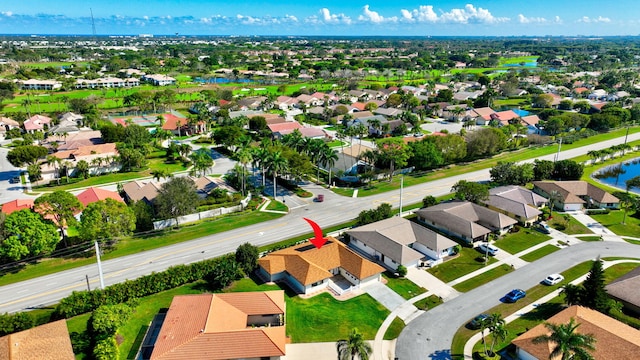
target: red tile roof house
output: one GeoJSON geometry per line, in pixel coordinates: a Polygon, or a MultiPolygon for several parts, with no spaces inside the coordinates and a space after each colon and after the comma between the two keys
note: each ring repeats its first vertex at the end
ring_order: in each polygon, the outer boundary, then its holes
{"type": "Polygon", "coordinates": [[[39,360],[43,359],[52,360],[75,360],[66,320],[59,320],[23,331],[0,337],[0,359],[15,360],[39,360]]]}
{"type": "Polygon", "coordinates": [[[291,133],[296,129],[300,130],[304,127],[296,121],[290,121],[290,122],[271,124],[266,125],[271,131],[273,137],[278,139],[287,134],[291,133]]]}
{"type": "Polygon", "coordinates": [[[199,122],[194,126],[189,126],[187,118],[178,117],[170,113],[167,113],[162,115],[164,122],[162,126],[163,130],[171,131],[174,135],[179,136],[186,135],[190,135],[190,133],[202,133],[205,129],[206,125],[203,121],[199,122]]]}
{"type": "Polygon", "coordinates": [[[82,192],[76,196],[81,203],[86,207],[88,204],[104,200],[108,198],[124,203],[124,201],[118,193],[116,192],[94,187],[90,187],[82,192]]]}
{"type": "Polygon", "coordinates": [[[496,112],[494,110],[489,107],[485,107],[481,108],[476,108],[472,110],[472,117],[475,113],[476,120],[476,124],[485,126],[489,124],[489,122],[493,119],[492,114],[493,116],[496,112]]]}
{"type": "Polygon", "coordinates": [[[19,211],[25,209],[32,209],[34,205],[34,199],[16,199],[3,204],[2,205],[1,213],[8,215],[16,211],[19,211]]]}
{"type": "MultiPolygon", "coordinates": [[[[115,143],[102,144],[82,146],[72,150],[58,151],[52,155],[64,161],[70,162],[73,169],[69,174],[71,177],[76,172],[75,168],[77,163],[82,160],[86,161],[89,165],[90,174],[96,174],[104,172],[113,172],[119,170],[121,165],[117,160],[118,153],[115,143]],[[99,165],[95,159],[102,159],[99,165]]],[[[42,164],[42,178],[51,180],[55,179],[58,165],[50,164],[42,164]]]]}
{"type": "MultiPolygon", "coordinates": [[[[582,334],[589,334],[596,338],[594,351],[590,352],[594,359],[605,360],[637,359],[640,352],[640,331],[595,310],[579,306],[572,306],[548,319],[549,324],[567,324],[572,317],[578,325],[576,332],[582,334]]],[[[550,335],[549,330],[544,324],[540,324],[513,340],[512,344],[516,346],[517,359],[526,360],[560,360],[562,356],[549,357],[556,344],[543,342],[534,345],[533,339],[541,335],[550,335]]]]}
{"type": "Polygon", "coordinates": [[[542,196],[550,199],[552,193],[557,192],[560,198],[557,202],[554,203],[554,208],[566,211],[582,210],[585,206],[588,208],[598,208],[617,209],[621,206],[619,199],[605,191],[585,181],[533,181],[534,188],[533,191],[542,196]]]}
{"type": "Polygon", "coordinates": [[[284,291],[279,291],[186,295],[178,296],[174,298],[164,319],[154,344],[148,349],[143,348],[143,357],[152,360],[185,360],[206,359],[210,360],[253,359],[262,359],[277,360],[284,356],[286,351],[285,347],[289,340],[286,336],[284,291]]]}
{"type": "Polygon", "coordinates": [[[384,268],[360,256],[333,237],[328,237],[328,241],[319,249],[309,242],[273,252],[258,260],[259,268],[258,275],[270,282],[283,282],[296,292],[302,294],[311,294],[329,289],[340,296],[351,291],[379,281],[384,268]]]}
{"type": "Polygon", "coordinates": [[[26,132],[31,133],[37,131],[41,131],[49,128],[51,122],[51,118],[41,115],[35,115],[30,118],[24,121],[23,126],[26,132]]]}

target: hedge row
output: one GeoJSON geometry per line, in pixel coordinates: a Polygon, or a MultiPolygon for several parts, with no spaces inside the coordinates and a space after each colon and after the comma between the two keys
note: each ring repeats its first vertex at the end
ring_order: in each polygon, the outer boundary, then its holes
{"type": "MultiPolygon", "coordinates": [[[[135,298],[139,298],[181,286],[204,278],[219,268],[228,269],[231,273],[238,266],[229,266],[229,262],[236,263],[233,254],[232,254],[187,265],[180,265],[169,268],[162,272],[154,273],[135,279],[111,285],[102,290],[98,289],[90,291],[75,291],[70,295],[60,301],[56,307],[52,317],[56,319],[68,318],[95,310],[99,307],[105,305],[113,305],[123,303],[135,298]]],[[[236,278],[238,274],[229,274],[228,278],[236,278]]]]}

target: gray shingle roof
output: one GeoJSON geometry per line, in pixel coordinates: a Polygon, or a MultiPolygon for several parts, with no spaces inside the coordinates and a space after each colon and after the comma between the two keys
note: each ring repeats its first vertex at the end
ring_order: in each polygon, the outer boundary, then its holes
{"type": "Polygon", "coordinates": [[[614,280],[608,285],[605,288],[609,294],[621,300],[640,307],[640,266],[622,276],[614,280]]]}
{"type": "Polygon", "coordinates": [[[502,186],[491,189],[489,199],[484,203],[486,204],[526,219],[531,219],[541,214],[541,211],[536,208],[545,203],[546,199],[539,195],[527,189],[516,186],[502,186]]]}

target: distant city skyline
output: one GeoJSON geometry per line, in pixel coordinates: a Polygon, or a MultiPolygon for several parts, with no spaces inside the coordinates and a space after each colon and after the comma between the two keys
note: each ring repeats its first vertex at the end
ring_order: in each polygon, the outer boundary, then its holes
{"type": "Polygon", "coordinates": [[[398,2],[377,0],[309,2],[286,0],[267,2],[244,0],[229,1],[209,0],[150,0],[144,1],[98,0],[18,0],[0,4],[0,34],[63,34],[75,35],[92,34],[92,11],[97,35],[133,35],[142,34],[165,35],[251,35],[404,36],[597,36],[640,35],[640,4],[635,0],[622,0],[606,5],[600,1],[554,0],[524,1],[518,0],[452,1],[408,1],[398,2]]]}

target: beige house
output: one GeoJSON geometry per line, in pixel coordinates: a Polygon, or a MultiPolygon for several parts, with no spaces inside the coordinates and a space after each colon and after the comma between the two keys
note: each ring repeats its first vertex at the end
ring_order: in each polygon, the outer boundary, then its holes
{"type": "Polygon", "coordinates": [[[364,258],[357,254],[335,238],[329,237],[327,242],[319,249],[309,242],[273,252],[258,260],[259,267],[258,274],[269,281],[276,282],[283,282],[298,293],[307,294],[329,288],[340,294],[344,291],[349,291],[379,281],[384,268],[364,258]],[[348,285],[344,289],[342,285],[348,285]]]}
{"type": "Polygon", "coordinates": [[[517,221],[504,214],[476,204],[466,201],[452,201],[421,209],[416,212],[418,219],[428,226],[459,238],[464,241],[470,244],[479,241],[487,241],[491,233],[503,234],[513,227],[517,221]]]}
{"type": "Polygon", "coordinates": [[[542,213],[539,209],[547,203],[547,199],[525,188],[511,185],[512,186],[503,186],[490,189],[488,198],[484,203],[488,208],[500,212],[517,220],[522,224],[530,224],[538,220],[538,218],[542,213]]]}
{"type": "Polygon", "coordinates": [[[570,211],[581,210],[584,208],[596,208],[617,209],[621,206],[619,199],[605,191],[585,181],[533,181],[534,188],[533,191],[542,196],[552,200],[552,194],[557,194],[558,198],[554,203],[554,208],[564,211],[570,211]]]}
{"type": "Polygon", "coordinates": [[[276,360],[285,355],[285,346],[289,341],[286,336],[284,291],[277,291],[187,295],[174,297],[157,336],[156,341],[143,352],[143,356],[151,350],[150,360],[166,360],[199,359],[222,360],[240,359],[247,360],[276,360]]]}
{"type": "MultiPolygon", "coordinates": [[[[596,338],[595,349],[591,354],[596,360],[606,360],[637,359],[640,352],[640,331],[595,310],[579,306],[571,306],[550,318],[546,321],[553,324],[567,324],[572,317],[579,325],[576,332],[583,334],[589,334],[596,338]]],[[[532,340],[541,335],[549,334],[548,328],[540,324],[511,341],[516,347],[517,358],[521,360],[548,360],[555,344],[544,343],[534,344],[532,340]]],[[[559,356],[550,359],[560,360],[559,356]]]]}

